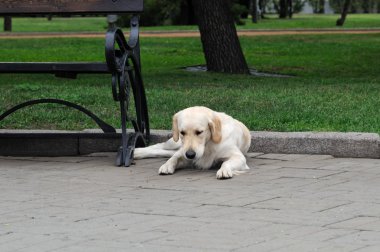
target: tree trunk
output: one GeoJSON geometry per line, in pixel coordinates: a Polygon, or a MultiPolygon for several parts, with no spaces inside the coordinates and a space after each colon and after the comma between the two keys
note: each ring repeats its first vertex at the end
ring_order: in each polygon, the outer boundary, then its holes
{"type": "Polygon", "coordinates": [[[251,0],[251,4],[250,9],[251,9],[252,21],[253,23],[257,23],[258,21],[258,5],[257,0],[251,0]]]}
{"type": "Polygon", "coordinates": [[[257,0],[259,1],[258,5],[259,3],[259,7],[261,15],[261,19],[265,19],[265,5],[263,1],[264,0],[257,0]]]}
{"type": "Polygon", "coordinates": [[[174,24],[185,25],[192,25],[196,24],[195,19],[194,12],[191,0],[185,0],[181,2],[180,7],[180,17],[176,23],[174,24]]]}
{"type": "Polygon", "coordinates": [[[288,7],[287,0],[280,0],[279,3],[279,18],[280,18],[284,19],[287,18],[288,14],[288,7]]]}
{"type": "Polygon", "coordinates": [[[288,16],[291,20],[293,13],[293,1],[292,0],[288,0],[288,16]]]}
{"type": "Polygon", "coordinates": [[[364,14],[365,13],[370,13],[370,9],[373,7],[369,5],[371,5],[369,0],[363,0],[362,6],[364,14]]]}
{"type": "Polygon", "coordinates": [[[199,28],[208,71],[231,73],[248,74],[249,72],[248,67],[243,54],[237,34],[236,29],[230,9],[229,0],[193,0],[193,5],[195,14],[199,28]]]}
{"type": "MultiPolygon", "coordinates": [[[[238,2],[239,4],[244,6],[244,8],[245,6],[247,10],[250,10],[251,0],[239,0],[238,2]]],[[[248,18],[248,14],[251,12],[247,11],[249,12],[244,11],[241,15],[241,18],[244,19],[248,18]]]]}
{"type": "Polygon", "coordinates": [[[350,6],[351,2],[351,0],[345,0],[341,15],[341,18],[338,19],[336,23],[337,26],[343,26],[344,23],[350,6]]]}
{"type": "Polygon", "coordinates": [[[4,16],[4,31],[10,31],[8,32],[12,31],[12,20],[11,16],[4,16]]]}
{"type": "Polygon", "coordinates": [[[319,0],[319,8],[318,13],[320,14],[324,14],[325,10],[324,8],[325,0],[319,0]]]}

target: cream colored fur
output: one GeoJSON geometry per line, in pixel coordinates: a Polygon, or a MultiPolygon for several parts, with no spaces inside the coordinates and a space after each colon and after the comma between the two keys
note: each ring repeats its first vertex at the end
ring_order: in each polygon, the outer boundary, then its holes
{"type": "Polygon", "coordinates": [[[214,111],[205,107],[191,107],[176,113],[173,117],[173,137],[165,142],[154,145],[144,148],[136,148],[134,154],[135,159],[139,159],[153,157],[169,157],[169,160],[159,168],[159,174],[173,174],[177,168],[191,163],[202,169],[208,169],[218,162],[223,162],[216,175],[217,179],[230,178],[234,175],[249,169],[246,163],[245,155],[250,147],[251,139],[250,132],[244,124],[224,113],[214,111]]]}

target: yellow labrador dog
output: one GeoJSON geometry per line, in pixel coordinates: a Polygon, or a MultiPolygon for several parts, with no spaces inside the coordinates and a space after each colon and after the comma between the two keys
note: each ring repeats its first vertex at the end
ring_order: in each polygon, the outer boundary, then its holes
{"type": "Polygon", "coordinates": [[[202,169],[208,169],[217,163],[223,162],[216,175],[218,179],[232,178],[232,176],[248,169],[245,156],[250,146],[251,140],[251,136],[249,131],[245,125],[239,121],[223,113],[217,112],[205,107],[190,107],[175,114],[173,118],[173,137],[166,142],[154,145],[144,148],[136,148],[134,154],[135,159],[139,159],[151,157],[171,157],[168,161],[159,168],[159,174],[173,174],[176,168],[187,165],[191,163],[202,169]]]}

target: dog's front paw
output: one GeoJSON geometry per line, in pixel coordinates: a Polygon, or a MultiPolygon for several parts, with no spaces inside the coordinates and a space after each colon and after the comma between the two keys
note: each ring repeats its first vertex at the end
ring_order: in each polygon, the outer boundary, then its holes
{"type": "Polygon", "coordinates": [[[159,169],[159,174],[162,175],[169,175],[173,174],[175,169],[174,168],[172,165],[166,163],[162,165],[159,169]]]}
{"type": "Polygon", "coordinates": [[[219,179],[226,179],[231,178],[233,177],[233,173],[231,169],[227,167],[221,167],[217,172],[216,176],[218,180],[219,179]]]}

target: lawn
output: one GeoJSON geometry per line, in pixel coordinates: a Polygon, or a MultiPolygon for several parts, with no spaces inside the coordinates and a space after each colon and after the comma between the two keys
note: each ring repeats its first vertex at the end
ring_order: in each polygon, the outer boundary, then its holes
{"type": "Polygon", "coordinates": [[[297,14],[291,19],[280,20],[277,15],[267,15],[267,19],[263,19],[259,21],[259,23],[255,24],[247,20],[245,25],[238,27],[244,29],[341,29],[374,28],[380,28],[380,14],[349,14],[343,27],[337,27],[335,24],[340,15],[334,14],[329,15],[325,14],[297,14]]]}
{"type": "MultiPolygon", "coordinates": [[[[104,32],[107,26],[106,17],[85,17],[73,18],[53,17],[52,21],[49,21],[45,18],[20,18],[15,17],[13,20],[13,32],[76,32],[80,31],[97,32],[104,32]]],[[[267,15],[267,19],[263,19],[259,23],[255,24],[249,20],[245,20],[246,25],[240,25],[237,27],[239,30],[248,29],[323,29],[327,28],[332,29],[342,29],[336,27],[335,23],[339,16],[339,15],[295,14],[292,19],[281,20],[277,18],[277,15],[267,15]]],[[[380,14],[349,14],[343,29],[356,28],[380,28],[380,14]]],[[[142,31],[157,30],[197,30],[197,26],[160,26],[156,27],[142,27],[142,31]]],[[[0,27],[3,26],[3,19],[0,17],[0,27]]]]}
{"type": "MultiPolygon", "coordinates": [[[[196,105],[205,105],[217,110],[226,112],[241,120],[252,130],[283,131],[335,131],[380,132],[380,45],[380,34],[364,35],[308,35],[284,36],[242,37],[241,42],[249,65],[263,72],[271,72],[292,75],[292,78],[277,78],[207,73],[192,73],[181,69],[186,66],[204,64],[203,54],[199,38],[142,38],[141,44],[142,66],[152,128],[167,129],[171,128],[171,117],[174,112],[186,107],[196,105]]],[[[58,79],[51,75],[21,75],[5,74],[0,76],[0,112],[26,99],[50,97],[64,99],[81,104],[115,126],[119,126],[118,105],[112,99],[109,75],[81,75],[77,80],[58,79]]],[[[78,61],[100,61],[104,59],[104,41],[100,39],[0,39],[0,61],[38,60],[53,61],[64,61],[74,59],[78,61]]],[[[31,109],[25,109],[0,122],[0,128],[29,128],[74,129],[94,128],[96,125],[77,112],[55,105],[38,105],[31,109]]]]}

